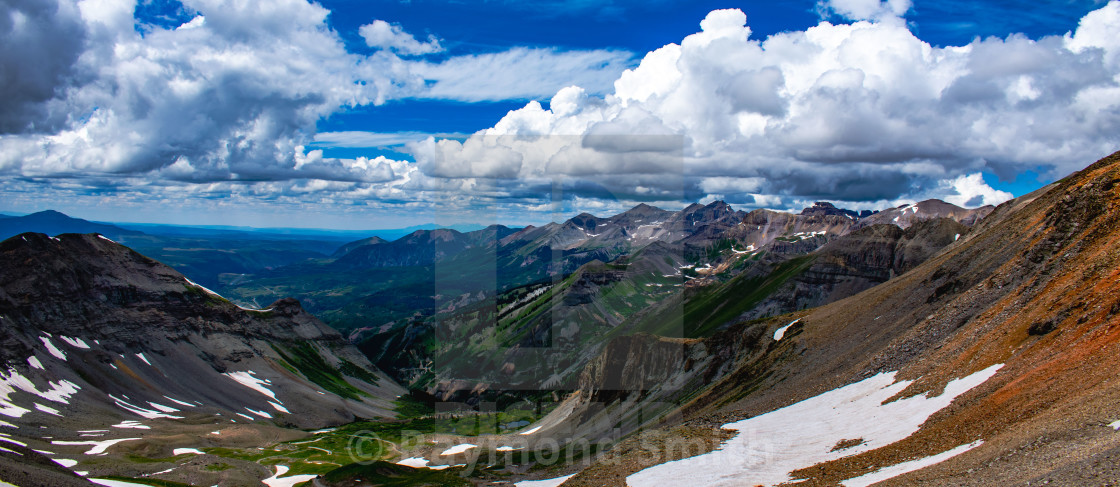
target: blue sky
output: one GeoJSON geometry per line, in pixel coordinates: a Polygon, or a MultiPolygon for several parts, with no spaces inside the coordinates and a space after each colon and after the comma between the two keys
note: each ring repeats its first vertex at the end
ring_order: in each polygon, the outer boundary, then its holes
{"type": "Polygon", "coordinates": [[[813,2],[758,2],[586,0],[572,2],[493,0],[463,1],[269,0],[245,4],[223,0],[35,0],[5,7],[0,38],[8,48],[0,57],[0,165],[0,211],[19,213],[51,208],[97,220],[355,229],[398,227],[430,222],[541,223],[584,211],[606,215],[643,201],[673,209],[695,201],[725,200],[739,208],[797,209],[820,199],[857,209],[878,208],[933,197],[953,202],[995,204],[1036,189],[1120,148],[1120,3],[1093,0],[1022,2],[824,0],[813,2]]]}
{"type": "MultiPolygon", "coordinates": [[[[746,12],[755,37],[764,37],[783,31],[804,30],[821,20],[815,1],[630,1],[583,1],[569,2],[386,0],[372,1],[346,0],[321,2],[332,11],[329,24],[338,31],[352,52],[369,52],[357,29],[371,19],[383,19],[400,25],[416,35],[435,35],[445,40],[447,55],[500,51],[516,46],[556,47],[567,50],[613,48],[642,54],[694,33],[700,19],[714,9],[738,8],[746,12]]],[[[1105,3],[1099,0],[1026,2],[1018,1],[983,2],[951,0],[918,3],[907,17],[912,30],[926,41],[939,46],[967,44],[977,37],[1004,37],[1017,32],[1036,39],[1046,35],[1061,35],[1073,29],[1083,15],[1105,3]]],[[[369,106],[339,113],[318,123],[319,130],[470,132],[489,126],[507,112],[524,106],[525,98],[502,101],[473,103],[407,100],[380,106],[369,106]]]]}

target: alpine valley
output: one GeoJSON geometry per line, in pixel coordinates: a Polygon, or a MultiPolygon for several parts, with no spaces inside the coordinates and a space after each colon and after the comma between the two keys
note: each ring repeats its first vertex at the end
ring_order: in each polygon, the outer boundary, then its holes
{"type": "Polygon", "coordinates": [[[995,207],[965,209],[935,199],[861,215],[821,201],[797,214],[766,210],[738,211],[721,201],[669,211],[642,204],[610,218],[585,214],[540,227],[423,228],[401,236],[270,236],[249,232],[131,228],[76,219],[54,212],[0,218],[0,229],[12,236],[0,243],[0,478],[13,485],[371,485],[865,485],[1107,485],[1120,479],[1120,381],[1120,158],[1119,152],[1045,188],[995,207]]]}

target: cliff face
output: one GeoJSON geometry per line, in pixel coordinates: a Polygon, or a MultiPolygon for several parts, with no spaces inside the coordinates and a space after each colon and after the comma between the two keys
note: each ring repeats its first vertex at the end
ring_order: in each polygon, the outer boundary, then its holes
{"type": "MultiPolygon", "coordinates": [[[[63,234],[57,237],[25,233],[0,243],[0,357],[7,365],[9,378],[22,377],[40,392],[57,384],[68,384],[72,394],[52,406],[75,429],[101,427],[121,420],[196,421],[243,417],[299,427],[319,427],[363,417],[390,416],[394,397],[403,392],[337,333],[303,310],[295,299],[280,300],[264,310],[246,310],[193,283],[174,270],[98,235],[63,234]]],[[[8,421],[29,427],[43,423],[57,427],[35,404],[34,394],[13,393],[2,402],[12,407],[8,421]]]]}

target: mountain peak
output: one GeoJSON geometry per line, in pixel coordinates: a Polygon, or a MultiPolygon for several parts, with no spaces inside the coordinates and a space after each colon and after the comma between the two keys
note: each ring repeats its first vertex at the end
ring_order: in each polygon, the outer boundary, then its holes
{"type": "Polygon", "coordinates": [[[45,219],[56,219],[79,220],[79,219],[71,217],[70,216],[55,210],[48,209],[46,210],[26,215],[28,217],[40,218],[45,219]]]}
{"type": "Polygon", "coordinates": [[[836,207],[833,203],[822,201],[815,202],[813,206],[803,209],[800,214],[803,216],[845,216],[853,218],[858,218],[859,214],[854,211],[836,207]]]}
{"type": "Polygon", "coordinates": [[[640,203],[624,213],[637,212],[660,211],[664,211],[659,208],[649,205],[645,203],[640,203]]]}
{"type": "Polygon", "coordinates": [[[139,231],[125,229],[111,225],[92,222],[78,218],[74,218],[54,210],[47,210],[23,216],[0,219],[0,239],[31,232],[45,234],[49,236],[67,233],[76,233],[81,234],[98,233],[114,239],[120,239],[127,236],[142,235],[139,231]]]}

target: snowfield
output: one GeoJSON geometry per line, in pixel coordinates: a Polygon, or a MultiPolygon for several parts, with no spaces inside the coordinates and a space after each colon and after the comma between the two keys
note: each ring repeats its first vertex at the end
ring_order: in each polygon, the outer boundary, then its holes
{"type": "Polygon", "coordinates": [[[919,395],[882,404],[908,387],[913,381],[895,381],[896,372],[883,373],[756,417],[728,424],[722,427],[739,431],[738,435],[725,443],[721,449],[706,454],[653,466],[627,477],[627,484],[632,487],[672,485],[699,485],[712,486],[773,485],[797,481],[789,475],[792,471],[883,447],[914,434],[931,415],[947,406],[957,397],[991,378],[1003,365],[997,364],[962,378],[950,381],[939,396],[919,395]],[[863,440],[855,446],[832,451],[843,440],[863,440]]]}

